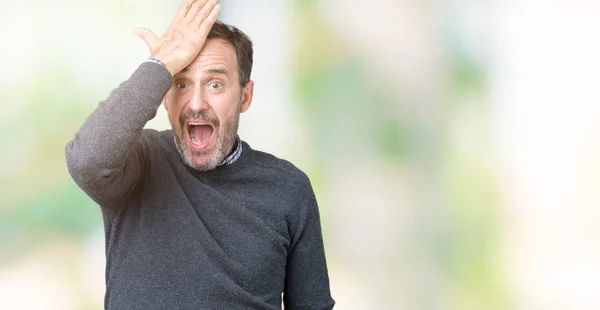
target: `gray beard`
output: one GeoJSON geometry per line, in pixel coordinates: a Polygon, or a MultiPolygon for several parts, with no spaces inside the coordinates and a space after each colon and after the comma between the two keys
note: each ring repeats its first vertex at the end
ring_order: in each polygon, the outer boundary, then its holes
{"type": "Polygon", "coordinates": [[[194,154],[199,155],[206,155],[208,152],[194,152],[190,150],[187,144],[182,142],[184,139],[184,135],[183,128],[176,130],[172,123],[176,145],[184,163],[190,167],[200,171],[208,171],[213,170],[220,165],[231,152],[234,144],[236,140],[239,123],[239,113],[238,113],[223,123],[220,124],[225,125],[215,129],[216,139],[216,148],[209,157],[208,161],[203,164],[197,164],[194,160],[194,154]],[[222,128],[224,132],[220,132],[222,128]]]}

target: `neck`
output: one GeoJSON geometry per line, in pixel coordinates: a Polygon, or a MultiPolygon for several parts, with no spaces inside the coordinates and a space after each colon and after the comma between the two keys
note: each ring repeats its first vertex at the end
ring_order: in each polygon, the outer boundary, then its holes
{"type": "Polygon", "coordinates": [[[236,139],[235,139],[233,144],[230,150],[226,156],[224,157],[227,158],[229,156],[237,149],[239,141],[239,136],[236,135],[236,139]]]}

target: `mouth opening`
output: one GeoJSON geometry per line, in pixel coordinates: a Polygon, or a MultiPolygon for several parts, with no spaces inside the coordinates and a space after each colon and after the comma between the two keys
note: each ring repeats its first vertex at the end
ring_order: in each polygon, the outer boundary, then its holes
{"type": "Polygon", "coordinates": [[[207,123],[196,123],[190,122],[188,125],[188,130],[191,142],[196,146],[199,147],[205,146],[209,141],[214,131],[213,126],[207,123]]]}

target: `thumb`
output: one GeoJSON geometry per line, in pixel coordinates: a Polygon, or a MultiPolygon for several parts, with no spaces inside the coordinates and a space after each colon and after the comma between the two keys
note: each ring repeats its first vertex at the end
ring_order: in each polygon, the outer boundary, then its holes
{"type": "Polygon", "coordinates": [[[142,27],[138,27],[135,31],[136,35],[142,38],[146,43],[151,52],[154,48],[155,44],[157,38],[154,33],[150,30],[146,28],[142,27]]]}

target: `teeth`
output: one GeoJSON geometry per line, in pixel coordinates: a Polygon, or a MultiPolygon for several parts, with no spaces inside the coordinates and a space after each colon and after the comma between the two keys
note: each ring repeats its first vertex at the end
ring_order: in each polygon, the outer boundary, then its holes
{"type": "MultiPolygon", "coordinates": [[[[190,126],[211,126],[210,123],[204,122],[195,122],[192,121],[188,122],[189,127],[190,126]]],[[[201,143],[195,139],[195,131],[193,130],[189,130],[190,137],[193,143],[197,145],[200,145],[201,143]]],[[[191,129],[191,128],[192,127],[188,128],[191,129]]]]}

